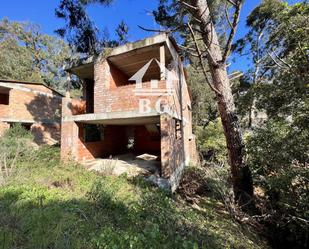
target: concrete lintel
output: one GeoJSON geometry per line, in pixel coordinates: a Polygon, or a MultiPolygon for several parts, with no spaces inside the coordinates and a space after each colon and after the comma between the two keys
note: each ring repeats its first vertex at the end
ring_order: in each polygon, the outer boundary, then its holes
{"type": "Polygon", "coordinates": [[[127,111],[109,112],[93,114],[86,114],[70,116],[66,116],[62,117],[62,122],[74,122],[89,123],[112,124],[127,124],[131,123],[133,124],[150,122],[151,123],[159,122],[160,113],[157,113],[159,112],[153,110],[147,113],[141,113],[137,110],[135,111],[127,111]]]}
{"type": "Polygon", "coordinates": [[[45,124],[59,124],[61,123],[54,120],[41,120],[25,119],[9,118],[0,118],[0,122],[13,123],[23,123],[32,124],[36,123],[45,124]]]}

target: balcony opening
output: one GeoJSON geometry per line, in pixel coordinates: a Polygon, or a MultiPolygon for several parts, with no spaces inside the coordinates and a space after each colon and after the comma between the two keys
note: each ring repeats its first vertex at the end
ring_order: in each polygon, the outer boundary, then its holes
{"type": "Polygon", "coordinates": [[[141,82],[149,82],[152,80],[163,80],[164,76],[160,68],[160,62],[167,68],[173,67],[173,59],[171,54],[168,48],[162,44],[158,44],[154,46],[146,46],[137,50],[132,50],[125,53],[114,55],[108,57],[108,61],[110,65],[111,78],[111,88],[131,84],[135,84],[139,77],[131,77],[135,76],[137,72],[140,72],[141,77],[140,78],[141,82]]]}

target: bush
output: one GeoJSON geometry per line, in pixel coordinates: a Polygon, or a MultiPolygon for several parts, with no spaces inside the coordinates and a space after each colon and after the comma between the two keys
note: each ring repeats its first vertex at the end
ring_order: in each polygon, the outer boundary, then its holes
{"type": "Polygon", "coordinates": [[[0,139],[0,184],[14,172],[18,161],[24,158],[29,158],[33,151],[33,147],[31,144],[32,139],[32,135],[20,125],[19,124],[12,126],[12,128],[7,130],[4,135],[0,139]]]}
{"type": "Polygon", "coordinates": [[[247,142],[248,156],[248,162],[253,171],[254,181],[264,192],[264,200],[266,204],[264,208],[267,212],[265,221],[276,241],[276,246],[289,246],[292,248],[300,248],[305,247],[308,239],[309,219],[309,199],[308,195],[309,191],[309,175],[308,152],[309,130],[302,123],[294,122],[293,123],[282,120],[269,120],[265,128],[257,129],[253,136],[249,137],[247,142]]]}
{"type": "Polygon", "coordinates": [[[226,142],[221,121],[219,118],[210,122],[206,127],[200,126],[195,127],[195,132],[197,139],[197,143],[198,149],[202,155],[203,158],[208,161],[218,162],[223,163],[221,162],[226,162],[227,156],[226,142]]]}

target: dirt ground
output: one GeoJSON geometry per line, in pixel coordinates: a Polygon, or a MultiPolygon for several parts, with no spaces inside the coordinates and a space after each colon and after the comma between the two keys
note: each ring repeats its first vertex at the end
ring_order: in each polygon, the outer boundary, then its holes
{"type": "Polygon", "coordinates": [[[155,175],[159,175],[160,165],[160,161],[157,155],[146,154],[136,155],[132,153],[128,153],[124,154],[118,155],[112,158],[99,158],[92,160],[86,161],[82,163],[84,165],[90,170],[96,171],[103,174],[108,175],[120,175],[126,172],[129,176],[144,175],[149,175],[153,174],[155,175]]]}

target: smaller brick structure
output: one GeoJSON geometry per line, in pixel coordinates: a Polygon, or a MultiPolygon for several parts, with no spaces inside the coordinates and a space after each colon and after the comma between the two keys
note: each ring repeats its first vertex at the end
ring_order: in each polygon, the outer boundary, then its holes
{"type": "Polygon", "coordinates": [[[61,110],[62,99],[63,95],[41,83],[24,82],[8,80],[0,80],[0,136],[8,129],[16,123],[20,123],[22,126],[31,131],[34,136],[34,141],[38,144],[49,144],[51,145],[60,142],[61,110]]]}
{"type": "Polygon", "coordinates": [[[69,159],[80,161],[93,160],[97,158],[108,158],[127,153],[131,153],[138,157],[142,154],[153,154],[160,160],[160,180],[167,182],[173,192],[176,189],[185,166],[198,161],[195,142],[195,137],[192,133],[191,99],[186,82],[186,75],[176,43],[173,38],[166,34],[161,34],[156,36],[114,48],[104,52],[98,56],[75,62],[67,68],[67,71],[78,76],[83,83],[83,101],[78,101],[67,97],[63,99],[62,110],[61,155],[64,160],[69,159]]]}

